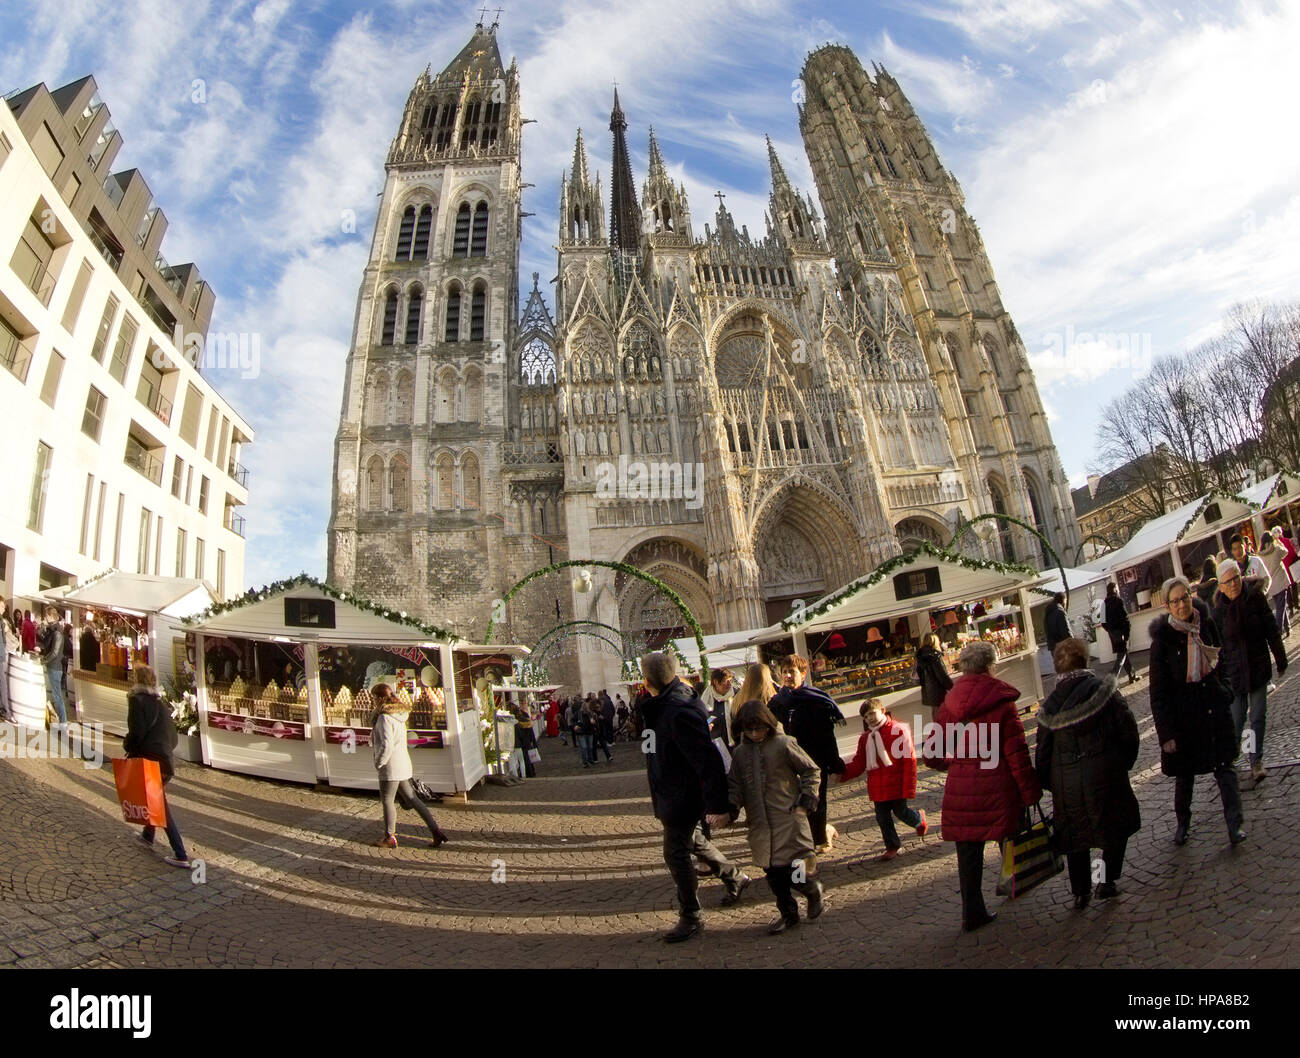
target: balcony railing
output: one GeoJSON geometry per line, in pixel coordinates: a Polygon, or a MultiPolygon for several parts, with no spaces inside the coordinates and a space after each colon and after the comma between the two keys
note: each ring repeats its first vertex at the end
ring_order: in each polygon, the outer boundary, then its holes
{"type": "Polygon", "coordinates": [[[26,340],[6,332],[0,332],[0,364],[21,382],[25,383],[31,360],[32,354],[26,340]]]}
{"type": "Polygon", "coordinates": [[[241,464],[231,460],[228,466],[228,475],[238,484],[242,487],[247,488],[248,477],[249,473],[248,469],[241,464]]]}
{"type": "Polygon", "coordinates": [[[48,307],[55,284],[55,276],[50,272],[48,264],[30,245],[25,238],[20,238],[11,261],[11,267],[15,273],[20,276],[45,307],[48,307]]]}
{"type": "Polygon", "coordinates": [[[86,231],[92,243],[100,253],[103,258],[110,264],[115,271],[120,267],[123,257],[123,251],[114,248],[92,227],[88,227],[86,231]]]}
{"type": "Polygon", "coordinates": [[[229,530],[242,538],[245,537],[245,529],[246,521],[245,517],[235,512],[234,508],[227,507],[223,525],[229,530]]]}
{"type": "Polygon", "coordinates": [[[159,388],[142,377],[137,393],[137,399],[158,417],[165,424],[169,426],[173,409],[173,403],[164,396],[159,388]]]}
{"type": "Polygon", "coordinates": [[[162,476],[162,461],[157,457],[153,455],[133,438],[128,438],[127,448],[124,458],[125,464],[135,470],[156,485],[160,485],[162,476]]]}
{"type": "Polygon", "coordinates": [[[146,314],[163,333],[170,336],[173,332],[175,327],[175,320],[170,313],[165,313],[148,299],[147,293],[143,292],[135,298],[146,314]]]}

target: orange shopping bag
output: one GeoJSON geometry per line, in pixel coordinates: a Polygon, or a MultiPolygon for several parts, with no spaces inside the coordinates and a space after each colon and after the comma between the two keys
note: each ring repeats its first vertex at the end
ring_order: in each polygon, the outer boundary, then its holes
{"type": "Polygon", "coordinates": [[[130,824],[161,827],[166,825],[166,811],[159,762],[141,758],[113,759],[114,778],[125,821],[130,824]]]}

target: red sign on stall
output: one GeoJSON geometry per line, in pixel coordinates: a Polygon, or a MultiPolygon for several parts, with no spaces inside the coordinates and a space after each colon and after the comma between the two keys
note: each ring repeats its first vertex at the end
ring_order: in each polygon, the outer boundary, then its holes
{"type": "Polygon", "coordinates": [[[408,748],[444,748],[444,732],[437,730],[408,730],[408,748]]]}
{"type": "Polygon", "coordinates": [[[207,712],[208,726],[225,731],[247,735],[270,737],[279,740],[305,741],[307,737],[307,728],[305,724],[289,721],[273,720],[219,712],[207,712]]]}

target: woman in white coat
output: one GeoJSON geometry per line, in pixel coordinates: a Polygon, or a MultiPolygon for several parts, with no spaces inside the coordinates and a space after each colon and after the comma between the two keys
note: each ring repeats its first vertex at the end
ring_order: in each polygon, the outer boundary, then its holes
{"type": "Polygon", "coordinates": [[[411,783],[413,768],[408,749],[406,719],[410,708],[397,699],[391,687],[383,683],[375,685],[371,692],[377,705],[372,720],[371,743],[379,781],[384,823],[384,837],[375,843],[378,847],[397,848],[395,799],[400,797],[404,807],[413,808],[427,824],[432,835],[431,847],[437,848],[448,840],[425,803],[415,793],[411,783]]]}

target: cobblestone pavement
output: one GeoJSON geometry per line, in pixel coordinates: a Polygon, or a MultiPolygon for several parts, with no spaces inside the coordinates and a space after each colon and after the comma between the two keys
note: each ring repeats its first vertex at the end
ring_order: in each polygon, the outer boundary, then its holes
{"type": "MultiPolygon", "coordinates": [[[[650,815],[639,747],[620,743],[613,762],[583,771],[573,749],[545,739],[541,776],[517,787],[480,787],[468,802],[435,809],[453,842],[432,851],[414,814],[401,815],[398,850],[371,848],[380,828],[376,797],[257,780],[183,764],[169,792],[192,855],[206,861],[206,882],[161,863],[166,839],[152,852],[119,820],[110,768],[87,769],[77,762],[0,760],[5,839],[0,850],[0,965],[30,967],[416,967],[535,966],[1252,967],[1300,967],[1300,830],[1300,775],[1284,762],[1300,759],[1300,677],[1289,674],[1270,698],[1267,754],[1274,770],[1256,791],[1242,774],[1249,841],[1230,850],[1212,778],[1197,781],[1191,843],[1173,846],[1172,781],[1161,776],[1144,680],[1129,695],[1144,739],[1133,781],[1142,805],[1143,828],[1131,841],[1119,898],[1073,912],[1064,874],[1015,902],[992,897],[997,849],[989,846],[984,889],[1000,920],[977,934],[960,935],[954,846],[937,839],[943,777],[923,769],[917,804],[928,811],[934,834],[924,844],[908,833],[903,855],[887,865],[873,862],[883,846],[862,781],[833,789],[830,816],[842,835],[834,854],[821,862],[830,902],[824,917],[774,939],[764,933],[774,911],[760,871],[739,908],[719,910],[720,883],[705,881],[706,932],[685,945],[665,946],[658,937],[675,922],[671,887],[661,857],[660,829],[650,815]]],[[[748,863],[743,830],[730,830],[719,839],[724,852],[748,863]]]]}

